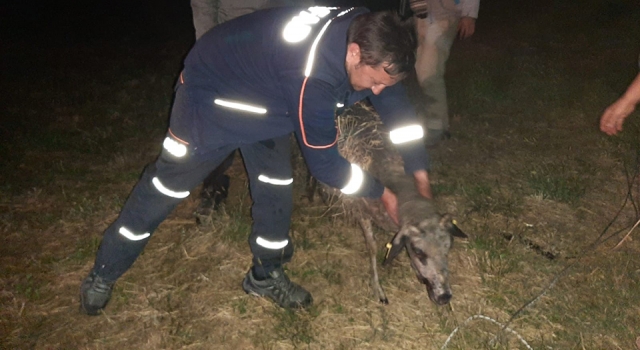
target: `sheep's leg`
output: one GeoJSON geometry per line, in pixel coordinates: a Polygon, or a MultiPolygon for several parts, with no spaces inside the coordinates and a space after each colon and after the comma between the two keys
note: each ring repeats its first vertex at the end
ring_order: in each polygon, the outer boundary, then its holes
{"type": "Polygon", "coordinates": [[[372,225],[371,220],[367,219],[360,219],[360,224],[365,240],[368,250],[370,260],[371,270],[371,284],[375,295],[379,301],[385,304],[388,304],[388,300],[379,282],[377,267],[377,255],[376,257],[377,249],[375,239],[373,233],[372,225]]]}

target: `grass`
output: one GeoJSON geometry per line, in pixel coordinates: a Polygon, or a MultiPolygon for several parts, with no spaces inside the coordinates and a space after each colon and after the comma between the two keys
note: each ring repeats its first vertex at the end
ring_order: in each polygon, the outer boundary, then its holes
{"type": "Polygon", "coordinates": [[[86,237],[80,239],[77,244],[70,258],[79,262],[83,262],[89,260],[94,255],[98,248],[101,240],[97,237],[86,237]]]}
{"type": "Polygon", "coordinates": [[[293,310],[274,309],[272,315],[274,319],[273,328],[273,332],[277,338],[277,339],[290,341],[295,347],[306,344],[310,344],[314,340],[313,323],[311,322],[313,318],[313,313],[300,313],[293,310]]]}
{"type": "Polygon", "coordinates": [[[34,276],[31,274],[27,274],[24,279],[18,282],[14,287],[17,294],[23,297],[32,302],[36,302],[40,297],[40,287],[36,281],[34,281],[34,276]]]}
{"type": "Polygon", "coordinates": [[[552,165],[545,167],[546,166],[537,167],[531,171],[528,177],[528,182],[535,195],[545,199],[550,199],[565,203],[574,204],[578,202],[584,195],[586,191],[586,181],[582,179],[576,174],[571,173],[567,174],[567,169],[563,166],[552,165]]]}
{"type": "MultiPolygon", "coordinates": [[[[194,224],[195,195],[184,201],[158,229],[135,265],[119,280],[106,313],[94,319],[77,314],[77,288],[93,262],[102,232],[115,218],[144,166],[155,159],[165,132],[173,84],[193,36],[188,5],[156,6],[145,30],[133,30],[143,19],[95,23],[101,29],[82,37],[53,26],[33,38],[27,29],[8,41],[1,64],[7,77],[0,82],[3,88],[0,157],[0,265],[0,347],[15,349],[441,349],[450,334],[457,329],[446,349],[526,349],[513,333],[500,332],[500,326],[474,315],[487,316],[502,324],[533,299],[508,325],[534,349],[633,349],[640,333],[638,240],[636,230],[616,250],[612,250],[637,219],[637,183],[632,180],[638,166],[638,111],[630,117],[621,136],[606,137],[596,129],[600,112],[622,93],[637,71],[640,12],[633,1],[588,0],[579,6],[567,1],[528,3],[507,1],[483,2],[475,36],[470,40],[456,42],[448,64],[447,81],[450,101],[452,138],[431,151],[433,187],[440,210],[452,214],[469,239],[455,242],[449,258],[453,295],[451,305],[438,307],[429,302],[424,286],[417,282],[404,253],[390,267],[380,267],[380,278],[391,304],[380,306],[370,289],[368,257],[359,227],[341,218],[340,209],[326,210],[318,200],[310,204],[305,197],[302,165],[296,164],[295,211],[291,229],[297,254],[287,268],[288,275],[314,293],[315,307],[303,313],[279,309],[267,300],[246,295],[239,285],[249,266],[250,201],[241,161],[231,169],[232,187],[224,215],[216,216],[208,227],[194,224]],[[601,234],[609,239],[588,250],[601,234]],[[567,266],[571,266],[549,290],[545,290],[567,266]],[[635,197],[621,209],[627,191],[635,197]]],[[[379,260],[392,233],[378,231],[379,260]]]]}

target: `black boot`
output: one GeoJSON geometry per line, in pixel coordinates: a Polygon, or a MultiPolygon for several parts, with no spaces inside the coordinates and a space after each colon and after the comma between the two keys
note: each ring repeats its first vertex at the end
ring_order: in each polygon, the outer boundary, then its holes
{"type": "Polygon", "coordinates": [[[194,213],[195,214],[197,223],[201,225],[211,222],[211,217],[214,212],[218,210],[227,198],[230,184],[230,177],[225,173],[232,164],[234,155],[232,152],[217,168],[213,170],[203,182],[203,186],[200,195],[200,202],[194,213]]]}
{"type": "Polygon", "coordinates": [[[228,191],[230,184],[230,177],[224,174],[218,177],[217,182],[210,184],[204,184],[200,197],[200,202],[195,211],[196,220],[198,224],[202,225],[211,222],[212,214],[216,211],[218,211],[228,196],[228,191]]]}
{"type": "Polygon", "coordinates": [[[114,282],[108,282],[104,280],[94,272],[91,272],[84,280],[81,285],[80,298],[80,311],[88,315],[95,316],[99,314],[100,310],[105,308],[111,296],[114,282]]]}
{"type": "Polygon", "coordinates": [[[252,294],[258,296],[267,297],[271,299],[281,307],[286,308],[307,308],[312,305],[313,299],[310,293],[305,289],[299,285],[291,281],[285,273],[281,266],[270,273],[266,279],[262,280],[256,280],[251,269],[249,270],[244,279],[242,285],[246,293],[252,294]]]}

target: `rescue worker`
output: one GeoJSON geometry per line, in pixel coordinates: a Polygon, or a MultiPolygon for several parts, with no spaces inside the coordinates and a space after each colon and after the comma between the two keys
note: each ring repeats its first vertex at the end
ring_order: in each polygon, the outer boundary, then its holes
{"type": "Polygon", "coordinates": [[[169,127],[159,158],[146,168],[115,222],[108,227],[98,250],[94,266],[81,285],[81,311],[95,316],[109,301],[114,283],[134,262],[159,224],[199,183],[235,149],[240,149],[247,169],[252,199],[252,230],[249,239],[254,264],[243,279],[242,287],[248,293],[268,297],[284,308],[308,307],[313,303],[311,294],[286,276],[282,266],[293,257],[293,244],[289,235],[292,206],[292,173],[289,136],[294,131],[311,174],[321,182],[340,189],[346,195],[380,198],[390,216],[397,221],[397,200],[394,194],[356,164],[351,164],[338,153],[334,112],[337,106],[347,106],[368,97],[390,130],[390,137],[403,157],[407,174],[414,174],[418,191],[427,198],[431,196],[428,174],[428,157],[423,145],[423,130],[401,84],[396,84],[415,67],[415,39],[411,25],[404,24],[394,12],[370,12],[363,8],[346,9],[319,7],[305,9],[284,7],[258,11],[221,24],[204,34],[187,56],[176,89],[169,127]]]}

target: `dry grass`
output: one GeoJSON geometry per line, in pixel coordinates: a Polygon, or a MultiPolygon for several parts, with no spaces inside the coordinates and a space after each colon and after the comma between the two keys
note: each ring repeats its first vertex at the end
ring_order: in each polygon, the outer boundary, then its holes
{"type": "MultiPolygon", "coordinates": [[[[639,11],[632,5],[591,0],[578,9],[561,4],[532,8],[518,2],[486,2],[473,40],[456,44],[449,65],[448,81],[452,108],[451,139],[431,151],[435,168],[431,175],[439,206],[451,213],[471,239],[454,245],[449,258],[454,298],[446,308],[433,305],[403,255],[380,275],[391,304],[377,304],[370,289],[367,256],[360,230],[320,204],[307,202],[301,172],[296,172],[296,205],[292,227],[297,252],[287,272],[312,292],[316,302],[312,310],[292,313],[243,292],[240,283],[251,261],[247,241],[250,203],[241,162],[233,166],[231,196],[224,211],[209,226],[197,227],[192,214],[197,198],[187,198],[158,229],[143,254],[117,284],[112,301],[102,316],[91,318],[78,313],[78,286],[92,264],[102,231],[113,221],[144,164],[153,160],[162,140],[173,80],[191,34],[186,20],[184,33],[161,36],[157,42],[147,42],[148,37],[104,43],[104,48],[86,46],[34,46],[26,52],[10,50],[13,59],[35,64],[37,76],[6,68],[3,122],[0,131],[6,141],[0,148],[0,235],[0,349],[441,349],[452,332],[457,330],[446,349],[527,349],[517,336],[484,318],[469,318],[479,314],[505,324],[516,333],[534,349],[633,349],[640,334],[640,240],[636,229],[614,250],[638,218],[638,182],[626,178],[637,169],[637,113],[633,114],[621,137],[609,138],[598,132],[595,123],[602,109],[619,95],[636,71],[639,11]],[[630,183],[632,200],[624,202],[630,183]]],[[[379,234],[380,249],[387,238],[379,234]]]]}
{"type": "Polygon", "coordinates": [[[344,158],[350,162],[359,164],[364,169],[369,169],[372,159],[372,152],[377,149],[381,149],[385,146],[383,137],[388,137],[380,118],[375,116],[375,109],[369,104],[365,101],[358,103],[344,111],[341,117],[337,119],[337,127],[339,131],[339,139],[338,141],[339,149],[344,158]]]}

